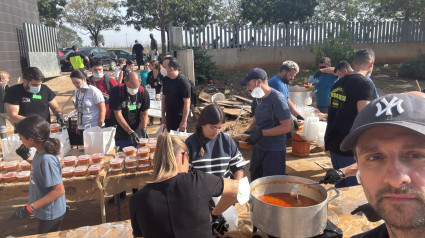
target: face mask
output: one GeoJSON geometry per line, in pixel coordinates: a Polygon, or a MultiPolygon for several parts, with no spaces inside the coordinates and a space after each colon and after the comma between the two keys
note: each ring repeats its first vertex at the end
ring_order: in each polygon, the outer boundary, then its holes
{"type": "Polygon", "coordinates": [[[121,65],[120,67],[121,69],[126,65],[121,65]]]}
{"type": "Polygon", "coordinates": [[[89,87],[87,83],[85,82],[83,82],[80,87],[80,91],[83,93],[86,93],[89,89],[89,87]]]}
{"type": "Polygon", "coordinates": [[[263,90],[261,89],[262,88],[257,86],[251,93],[251,96],[254,98],[262,98],[265,94],[263,90]]]}
{"type": "Polygon", "coordinates": [[[357,170],[356,177],[358,183],[361,184],[360,172],[361,171],[357,170]]]}
{"type": "Polygon", "coordinates": [[[163,77],[167,76],[167,70],[165,68],[161,68],[160,71],[161,75],[165,76],[163,77]]]}
{"type": "Polygon", "coordinates": [[[95,78],[99,79],[103,77],[103,72],[101,73],[97,74],[99,73],[93,73],[94,78],[95,78]]]}
{"type": "Polygon", "coordinates": [[[127,87],[127,92],[131,95],[133,96],[137,94],[139,90],[139,88],[132,89],[127,87]]]}
{"type": "Polygon", "coordinates": [[[28,91],[34,94],[36,94],[40,92],[41,86],[41,85],[37,87],[29,87],[28,91]]]}
{"type": "Polygon", "coordinates": [[[132,73],[132,69],[129,67],[125,69],[127,70],[126,71],[130,73],[131,71],[132,73]]]}

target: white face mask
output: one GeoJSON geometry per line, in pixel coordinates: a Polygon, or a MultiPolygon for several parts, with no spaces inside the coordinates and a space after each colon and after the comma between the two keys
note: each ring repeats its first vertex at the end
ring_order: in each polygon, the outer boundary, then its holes
{"type": "Polygon", "coordinates": [[[262,91],[261,87],[257,86],[251,93],[251,96],[254,98],[262,98],[265,94],[263,90],[262,91]]]}
{"type": "Polygon", "coordinates": [[[133,96],[137,94],[139,90],[139,88],[134,88],[136,89],[128,88],[127,86],[127,92],[131,95],[133,96]]]}
{"type": "Polygon", "coordinates": [[[160,70],[161,75],[165,76],[163,77],[167,76],[167,70],[166,69],[162,67],[160,70]]]}
{"type": "Polygon", "coordinates": [[[89,86],[88,85],[85,81],[81,84],[80,89],[81,94],[82,93],[86,93],[89,89],[89,86]]]}

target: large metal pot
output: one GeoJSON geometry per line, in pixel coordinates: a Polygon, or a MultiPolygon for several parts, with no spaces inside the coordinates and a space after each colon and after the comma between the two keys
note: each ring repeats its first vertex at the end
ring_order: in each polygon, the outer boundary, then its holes
{"type": "Polygon", "coordinates": [[[270,176],[261,178],[254,181],[250,184],[251,188],[250,197],[250,215],[253,225],[269,235],[280,237],[300,238],[311,237],[321,234],[325,229],[327,221],[327,210],[328,202],[339,196],[339,191],[332,187],[327,190],[322,186],[318,184],[312,185],[299,186],[299,194],[310,198],[318,202],[317,205],[305,207],[282,207],[273,205],[259,200],[258,197],[264,195],[272,193],[289,193],[292,185],[314,183],[315,181],[308,179],[294,176],[280,175],[275,176],[270,176]],[[332,189],[337,193],[332,198],[328,198],[328,191],[332,189]]]}

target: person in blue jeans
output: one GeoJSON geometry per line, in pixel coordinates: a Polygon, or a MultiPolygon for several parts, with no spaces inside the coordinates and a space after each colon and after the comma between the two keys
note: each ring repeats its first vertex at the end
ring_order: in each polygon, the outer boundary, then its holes
{"type": "Polygon", "coordinates": [[[250,70],[245,78],[241,81],[241,85],[245,85],[247,90],[250,92],[254,99],[252,104],[253,122],[245,133],[251,134],[247,140],[248,144],[252,144],[253,146],[250,170],[251,182],[262,177],[274,175],[284,175],[286,171],[286,133],[291,131],[290,113],[288,104],[282,93],[279,92],[268,85],[268,78],[266,73],[263,69],[255,68],[250,70]]]}
{"type": "Polygon", "coordinates": [[[20,121],[17,126],[17,131],[24,146],[28,148],[35,147],[37,151],[32,162],[32,174],[29,183],[29,202],[24,206],[17,209],[13,215],[14,219],[23,219],[27,217],[31,214],[39,221],[38,230],[39,234],[58,231],[64,215],[66,211],[66,204],[65,191],[62,179],[62,173],[60,161],[57,155],[60,153],[61,144],[59,140],[50,137],[50,127],[46,120],[39,116],[29,116],[20,121]]]}

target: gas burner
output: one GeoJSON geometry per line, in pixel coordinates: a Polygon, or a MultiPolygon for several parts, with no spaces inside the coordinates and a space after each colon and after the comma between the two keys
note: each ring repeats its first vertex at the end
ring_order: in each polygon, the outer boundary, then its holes
{"type": "MultiPolygon", "coordinates": [[[[343,236],[343,231],[334,224],[329,220],[327,220],[326,228],[325,228],[323,233],[319,235],[312,237],[313,238],[342,238],[343,236]]],[[[260,236],[257,235],[253,235],[252,238],[256,238],[260,236]]],[[[269,235],[267,236],[270,238],[276,238],[276,237],[269,235]]],[[[254,228],[254,232],[257,230],[255,226],[254,228]]]]}

